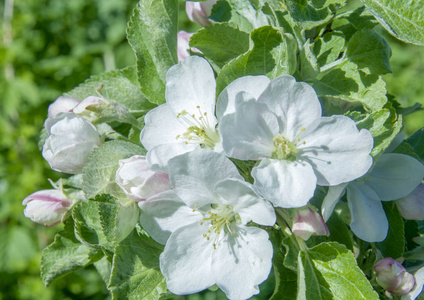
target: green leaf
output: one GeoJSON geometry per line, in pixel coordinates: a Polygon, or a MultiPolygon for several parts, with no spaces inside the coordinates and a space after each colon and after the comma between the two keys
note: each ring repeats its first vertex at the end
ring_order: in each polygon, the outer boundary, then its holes
{"type": "Polygon", "coordinates": [[[365,29],[355,33],[349,41],[347,45],[346,56],[342,59],[348,59],[358,65],[358,68],[369,74],[383,74],[390,73],[391,71],[389,60],[391,55],[390,47],[385,39],[373,30],[369,29],[365,29]]]}
{"type": "Polygon", "coordinates": [[[124,105],[131,110],[137,110],[146,111],[146,112],[154,107],[143,95],[140,90],[140,86],[137,79],[136,68],[134,67],[129,67],[124,69],[111,71],[98,75],[92,76],[77,87],[65,94],[65,96],[71,97],[79,100],[83,100],[89,96],[98,96],[97,91],[101,86],[100,93],[108,99],[115,101],[124,105]]]}
{"type": "Polygon", "coordinates": [[[398,210],[394,202],[382,202],[389,224],[389,229],[388,234],[386,238],[383,242],[375,243],[376,248],[379,249],[384,257],[391,257],[395,259],[402,257],[405,248],[404,223],[403,219],[398,210]]]}
{"type": "Polygon", "coordinates": [[[136,155],[143,155],[147,152],[140,146],[129,142],[116,140],[114,141],[106,142],[94,150],[83,170],[83,190],[87,199],[93,198],[98,194],[110,194],[114,196],[124,203],[134,200],[129,199],[115,182],[115,175],[116,171],[119,166],[119,160],[127,158],[136,155]]]}
{"type": "Polygon", "coordinates": [[[403,41],[419,45],[424,45],[424,7],[421,0],[413,0],[409,1],[397,0],[361,0],[373,14],[383,27],[390,33],[397,38],[403,41]]]}
{"type": "Polygon", "coordinates": [[[107,285],[109,284],[111,272],[111,264],[108,260],[107,256],[104,256],[103,258],[96,262],[94,262],[94,265],[96,269],[100,275],[102,279],[105,283],[107,285]]]}
{"type": "Polygon", "coordinates": [[[206,57],[210,59],[220,67],[221,67],[232,59],[249,50],[249,35],[231,26],[227,23],[223,23],[204,27],[195,33],[190,39],[190,46],[198,48],[206,57]],[[222,41],[232,41],[229,43],[222,41]]]}
{"type": "Polygon", "coordinates": [[[316,39],[313,45],[313,49],[312,51],[316,58],[317,58],[317,62],[320,67],[335,61],[337,59],[338,59],[345,45],[345,38],[342,32],[338,31],[334,31],[326,33],[321,37],[316,39]]]}
{"type": "Polygon", "coordinates": [[[103,257],[103,253],[101,250],[82,244],[75,238],[74,233],[73,223],[72,219],[68,219],[65,225],[64,231],[57,234],[53,243],[43,250],[41,264],[41,277],[45,285],[48,286],[52,281],[69,273],[85,267],[99,260],[103,257]]]}
{"type": "Polygon", "coordinates": [[[267,75],[270,79],[277,77],[282,74],[293,73],[296,60],[296,43],[287,35],[281,35],[279,31],[270,26],[264,26],[252,31],[251,38],[254,44],[252,49],[231,61],[222,68],[217,77],[217,92],[218,94],[231,82],[240,77],[250,75],[267,75]]]}
{"type": "Polygon", "coordinates": [[[308,30],[328,22],[332,19],[332,15],[330,9],[325,4],[332,1],[321,1],[311,0],[313,1],[305,0],[289,0],[285,2],[287,9],[294,20],[302,27],[308,30]],[[319,5],[318,2],[320,2],[324,5],[319,5]]]}
{"type": "Polygon", "coordinates": [[[300,252],[299,257],[299,276],[298,299],[339,299],[354,300],[361,299],[368,300],[379,299],[377,294],[373,289],[369,282],[356,263],[353,253],[348,250],[342,245],[332,242],[333,243],[322,243],[310,249],[300,252]]]}
{"type": "Polygon", "coordinates": [[[138,79],[139,79],[142,94],[151,102],[157,104],[165,103],[165,79],[166,73],[171,66],[177,63],[177,40],[178,0],[141,0],[134,10],[127,27],[127,38],[136,55],[138,79]]]}
{"type": "Polygon", "coordinates": [[[346,224],[341,220],[338,214],[334,213],[333,213],[330,218],[326,223],[328,227],[330,233],[329,240],[332,241],[340,243],[338,244],[343,244],[348,250],[353,251],[353,244],[352,235],[346,224]]]}
{"type": "Polygon", "coordinates": [[[407,141],[412,147],[417,155],[420,157],[421,161],[424,161],[424,127],[415,132],[415,133],[408,138],[407,141]]]}
{"type": "Polygon", "coordinates": [[[299,252],[300,250],[297,242],[296,241],[296,237],[292,234],[291,237],[287,237],[282,241],[282,245],[285,247],[284,264],[285,267],[295,272],[298,268],[298,258],[299,252]]]}
{"type": "Polygon", "coordinates": [[[394,153],[398,153],[408,155],[420,161],[421,159],[415,152],[414,148],[406,141],[408,140],[403,140],[401,144],[392,152],[394,153]]]}
{"type": "Polygon", "coordinates": [[[159,269],[159,256],[163,249],[163,247],[155,242],[150,238],[143,234],[138,234],[135,229],[130,235],[117,246],[113,261],[111,279],[108,288],[112,293],[113,299],[130,299],[128,300],[139,299],[154,300],[159,299],[161,294],[166,293],[167,288],[165,280],[159,269]]]}
{"type": "Polygon", "coordinates": [[[318,97],[322,100],[327,100],[336,102],[341,100],[353,103],[360,103],[367,109],[373,111],[379,110],[384,106],[387,101],[385,83],[381,76],[366,73],[362,71],[358,71],[356,65],[350,62],[345,62],[343,63],[313,80],[312,85],[317,93],[318,97]]]}

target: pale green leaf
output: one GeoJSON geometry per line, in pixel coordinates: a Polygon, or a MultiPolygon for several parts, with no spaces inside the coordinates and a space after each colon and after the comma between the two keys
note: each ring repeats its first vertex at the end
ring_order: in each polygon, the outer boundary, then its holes
{"type": "MultiPolygon", "coordinates": [[[[319,5],[318,2],[320,1],[296,0],[289,0],[285,2],[287,9],[294,20],[303,28],[308,30],[328,22],[332,19],[332,15],[330,9],[325,5],[319,5]]],[[[324,3],[323,0],[319,2],[324,3]]]]}
{"type": "Polygon", "coordinates": [[[326,33],[321,37],[316,39],[313,45],[313,53],[317,59],[317,62],[320,67],[333,62],[338,59],[345,45],[345,38],[342,32],[337,31],[334,31],[326,33]]]}
{"type": "Polygon", "coordinates": [[[126,299],[133,300],[138,299],[155,300],[160,298],[160,295],[167,292],[167,288],[165,280],[159,269],[159,254],[163,251],[163,247],[155,242],[150,238],[143,234],[138,234],[135,229],[131,234],[116,247],[115,253],[112,266],[112,271],[110,283],[108,287],[112,294],[113,299],[126,299]]]}
{"type": "Polygon", "coordinates": [[[137,69],[138,77],[143,95],[151,102],[157,104],[165,103],[165,79],[166,73],[171,66],[177,63],[177,42],[178,0],[141,0],[133,12],[127,28],[127,38],[136,55],[137,69]]]}
{"type": "Polygon", "coordinates": [[[361,0],[374,15],[383,27],[394,36],[403,41],[419,45],[424,45],[424,6],[422,0],[411,0],[407,1],[401,0],[361,0]]]}

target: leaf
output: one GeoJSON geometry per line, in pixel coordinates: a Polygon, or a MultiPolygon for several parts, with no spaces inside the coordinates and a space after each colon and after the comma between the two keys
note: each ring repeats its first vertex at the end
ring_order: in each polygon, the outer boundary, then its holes
{"type": "Polygon", "coordinates": [[[353,62],[362,70],[369,74],[383,74],[390,73],[391,71],[389,60],[391,55],[390,46],[384,38],[374,31],[370,29],[365,29],[355,33],[349,41],[347,45],[346,55],[343,59],[348,59],[353,62]]]}
{"type": "Polygon", "coordinates": [[[101,86],[100,93],[108,99],[115,101],[124,105],[131,110],[141,110],[146,112],[154,107],[143,95],[140,90],[140,86],[137,79],[136,68],[134,67],[129,67],[124,69],[111,71],[98,75],[92,76],[79,86],[63,95],[80,100],[82,100],[90,96],[97,96],[97,91],[101,86]]]}
{"type": "Polygon", "coordinates": [[[112,299],[130,299],[128,300],[139,299],[154,300],[159,299],[160,295],[166,292],[167,288],[165,280],[159,269],[159,256],[163,249],[163,247],[155,242],[150,238],[143,234],[139,234],[134,229],[131,234],[117,246],[114,257],[112,267],[112,271],[110,283],[108,287],[112,294],[112,299]]]}
{"type": "Polygon", "coordinates": [[[248,34],[230,26],[228,23],[223,23],[204,27],[195,33],[190,39],[190,47],[195,47],[200,50],[206,57],[210,59],[220,67],[221,67],[232,59],[249,50],[249,36],[248,34]],[[223,41],[232,41],[229,43],[223,43],[223,41]]]}
{"type": "Polygon", "coordinates": [[[313,80],[312,84],[319,98],[338,101],[342,100],[354,103],[360,103],[367,109],[373,111],[379,110],[384,106],[387,101],[385,83],[381,76],[366,73],[362,71],[358,71],[356,65],[351,62],[345,62],[313,80]]]}
{"type": "Polygon", "coordinates": [[[379,249],[384,257],[391,257],[395,259],[402,257],[404,251],[405,245],[405,240],[404,223],[403,219],[398,210],[394,202],[382,202],[389,224],[389,229],[388,234],[386,238],[383,242],[375,243],[376,248],[379,249]]]}
{"type": "Polygon", "coordinates": [[[342,299],[351,300],[364,299],[368,300],[379,299],[378,295],[373,289],[366,277],[357,265],[353,253],[348,250],[343,246],[332,241],[331,243],[322,243],[308,250],[301,251],[299,255],[299,273],[298,299],[342,299]]]}
{"type": "Polygon", "coordinates": [[[330,233],[329,240],[332,241],[340,243],[338,244],[343,244],[348,250],[353,251],[353,244],[352,235],[346,224],[341,220],[338,214],[334,213],[333,213],[330,218],[326,223],[328,227],[330,233]]]}
{"type": "Polygon", "coordinates": [[[332,19],[332,15],[330,10],[325,3],[331,1],[325,1],[324,5],[320,5],[316,4],[320,1],[296,0],[284,1],[288,11],[294,20],[302,27],[308,30],[328,22],[332,19]]]}
{"type": "Polygon", "coordinates": [[[393,149],[393,153],[398,153],[408,155],[420,161],[421,159],[415,152],[414,148],[406,141],[408,140],[403,140],[401,144],[394,150],[393,149]]]}
{"type": "Polygon", "coordinates": [[[361,0],[386,30],[391,34],[402,41],[419,45],[424,45],[424,7],[421,0],[412,0],[408,1],[398,0],[361,0]]]}
{"type": "Polygon", "coordinates": [[[294,64],[296,61],[296,43],[286,35],[282,36],[278,30],[270,26],[264,26],[252,31],[251,38],[254,44],[252,49],[231,61],[222,68],[217,77],[217,93],[219,93],[231,82],[240,77],[248,75],[266,75],[272,79],[280,75],[294,72],[294,64]]]}
{"type": "Polygon", "coordinates": [[[339,58],[340,54],[345,46],[345,38],[342,32],[337,31],[334,31],[326,33],[321,37],[316,39],[313,44],[313,48],[312,50],[314,55],[317,59],[317,64],[321,67],[334,61],[339,58]]]}
{"type": "Polygon", "coordinates": [[[417,155],[420,157],[421,161],[424,161],[424,127],[418,130],[407,139],[407,141],[412,147],[417,155]]]}
{"type": "Polygon", "coordinates": [[[73,221],[69,218],[65,225],[64,230],[56,235],[53,243],[43,250],[41,262],[41,277],[45,285],[48,286],[52,281],[61,277],[69,273],[85,267],[99,260],[103,257],[103,253],[101,250],[82,244],[75,238],[74,233],[73,221]]]}
{"type": "Polygon", "coordinates": [[[165,79],[166,73],[171,66],[177,63],[177,40],[178,0],[141,0],[134,10],[127,27],[127,36],[129,43],[134,51],[136,56],[137,71],[142,93],[150,102],[157,104],[161,104],[165,102],[165,79]]]}
{"type": "Polygon", "coordinates": [[[87,199],[93,198],[98,194],[111,194],[123,202],[134,201],[127,197],[121,189],[115,182],[115,175],[116,171],[119,166],[119,160],[122,159],[128,158],[134,155],[143,155],[147,152],[142,147],[129,142],[115,140],[104,143],[104,144],[94,150],[83,170],[83,190],[87,199]]]}

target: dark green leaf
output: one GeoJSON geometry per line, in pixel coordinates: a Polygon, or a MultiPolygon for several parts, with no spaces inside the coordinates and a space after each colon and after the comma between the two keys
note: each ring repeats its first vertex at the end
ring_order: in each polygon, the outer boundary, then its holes
{"type": "Polygon", "coordinates": [[[326,223],[328,227],[330,233],[329,240],[332,241],[345,245],[348,250],[353,251],[353,244],[352,235],[346,224],[344,223],[336,213],[333,213],[329,220],[326,223]]]}
{"type": "Polygon", "coordinates": [[[420,157],[421,161],[424,161],[424,128],[422,128],[418,130],[412,135],[407,139],[407,141],[412,147],[415,151],[416,154],[420,157]]]}

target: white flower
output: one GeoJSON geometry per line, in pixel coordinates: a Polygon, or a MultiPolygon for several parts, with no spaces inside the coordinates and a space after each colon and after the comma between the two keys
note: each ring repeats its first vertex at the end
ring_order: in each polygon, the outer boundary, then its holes
{"type": "Polygon", "coordinates": [[[154,171],[148,168],[145,156],[135,155],[127,159],[118,160],[120,166],[117,171],[115,181],[129,197],[136,201],[143,201],[150,197],[159,193],[170,189],[169,177],[167,173],[163,172],[154,171]]]}
{"type": "Polygon", "coordinates": [[[322,212],[324,220],[328,220],[332,213],[337,203],[346,190],[348,204],[351,215],[351,222],[350,226],[353,232],[361,239],[370,242],[378,242],[382,241],[386,238],[388,230],[388,222],[381,201],[391,201],[399,199],[408,195],[421,183],[424,175],[424,166],[414,158],[402,154],[390,153],[381,155],[379,159],[368,174],[350,183],[345,183],[338,186],[330,187],[328,193],[323,202],[322,207],[322,212]]]}
{"type": "Polygon", "coordinates": [[[160,268],[166,279],[169,290],[175,294],[191,294],[205,289],[215,284],[231,299],[246,299],[259,292],[258,285],[265,280],[270,272],[273,250],[265,230],[245,225],[252,221],[261,225],[271,226],[275,223],[276,217],[272,205],[256,194],[252,185],[244,181],[231,161],[221,154],[206,150],[198,150],[175,157],[169,161],[169,175],[173,190],[156,195],[138,204],[142,210],[140,220],[141,225],[155,240],[166,245],[160,257],[160,268]]]}
{"type": "Polygon", "coordinates": [[[105,100],[101,98],[94,96],[89,96],[83,100],[77,105],[74,107],[72,111],[80,116],[85,118],[91,122],[97,120],[99,116],[99,112],[100,112],[102,108],[106,107],[109,103],[105,100]]]}
{"type": "Polygon", "coordinates": [[[80,103],[80,101],[76,99],[68,97],[58,97],[53,103],[49,105],[48,110],[48,117],[55,117],[57,114],[65,112],[72,112],[72,109],[80,103]]]}
{"type": "Polygon", "coordinates": [[[44,144],[42,154],[44,158],[48,161],[52,169],[58,171],[71,174],[80,173],[89,156],[94,148],[98,147],[101,143],[101,138],[95,127],[87,120],[73,113],[62,113],[54,117],[49,117],[45,122],[45,127],[48,134],[49,135],[44,144]]]}
{"type": "Polygon", "coordinates": [[[414,275],[415,280],[415,284],[412,290],[407,294],[402,296],[401,299],[402,300],[415,300],[421,293],[423,289],[424,281],[424,268],[420,268],[414,275]]]}
{"type": "MultiPolygon", "coordinates": [[[[365,174],[372,164],[372,159],[369,154],[373,145],[373,138],[368,130],[358,130],[353,120],[344,116],[322,117],[320,103],[313,88],[306,83],[298,82],[290,75],[283,75],[265,84],[258,85],[254,93],[247,91],[235,94],[235,101],[227,106],[227,110],[220,121],[219,128],[225,153],[230,157],[243,160],[261,160],[260,164],[252,169],[252,175],[255,180],[255,185],[266,199],[270,201],[276,206],[287,208],[305,206],[313,195],[317,184],[327,186],[331,186],[350,181],[365,174]]],[[[241,85],[243,81],[252,80],[242,77],[237,80],[236,84],[241,85]]]]}
{"type": "Polygon", "coordinates": [[[29,218],[34,222],[48,226],[53,226],[59,223],[64,215],[69,209],[71,205],[71,201],[64,195],[62,191],[58,190],[41,190],[30,195],[23,200],[22,204],[26,206],[24,210],[24,215],[29,218]]]}
{"type": "Polygon", "coordinates": [[[206,26],[211,24],[211,23],[208,19],[208,18],[211,14],[213,6],[214,6],[217,1],[218,0],[208,0],[206,1],[200,2],[186,1],[186,12],[189,19],[194,22],[202,26],[206,26]]]}
{"type": "Polygon", "coordinates": [[[396,201],[396,204],[403,218],[407,220],[424,220],[424,184],[420,183],[414,191],[410,194],[403,198],[396,201]]]}
{"type": "Polygon", "coordinates": [[[377,274],[376,280],[378,284],[386,290],[393,294],[398,295],[404,295],[411,291],[414,286],[415,282],[414,276],[406,271],[406,269],[397,261],[390,257],[388,257],[379,261],[374,265],[374,269],[377,274]]]}

